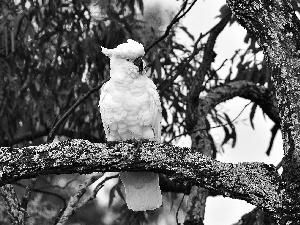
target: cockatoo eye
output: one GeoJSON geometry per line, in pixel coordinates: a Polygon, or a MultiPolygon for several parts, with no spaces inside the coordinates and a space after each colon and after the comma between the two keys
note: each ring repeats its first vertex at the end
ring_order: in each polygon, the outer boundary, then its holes
{"type": "Polygon", "coordinates": [[[126,58],[127,61],[130,61],[130,59],[126,58]]]}
{"type": "Polygon", "coordinates": [[[143,63],[143,61],[141,57],[140,57],[138,58],[137,58],[133,61],[134,65],[138,67],[140,74],[142,72],[144,68],[143,63]]]}

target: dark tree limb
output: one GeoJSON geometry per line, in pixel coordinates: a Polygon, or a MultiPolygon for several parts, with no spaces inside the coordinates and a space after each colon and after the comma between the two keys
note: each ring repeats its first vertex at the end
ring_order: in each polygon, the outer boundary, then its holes
{"type": "Polygon", "coordinates": [[[152,171],[166,174],[176,184],[189,183],[195,186],[200,186],[218,193],[225,196],[244,200],[265,210],[274,218],[278,217],[276,213],[280,204],[281,194],[279,191],[279,186],[281,179],[274,166],[261,163],[242,163],[236,164],[219,162],[203,155],[188,148],[181,148],[176,146],[159,144],[152,142],[146,142],[141,144],[139,153],[136,152],[137,143],[114,142],[105,144],[99,143],[94,144],[84,140],[78,140],[74,139],[61,142],[22,148],[10,148],[8,147],[0,148],[0,185],[16,182],[21,179],[35,177],[42,174],[52,174],[75,173],[85,174],[94,172],[123,171],[152,171]]]}
{"type": "Polygon", "coordinates": [[[254,208],[252,211],[244,215],[237,223],[233,224],[234,225],[275,225],[277,224],[273,221],[271,219],[265,212],[258,208],[254,208]]]}
{"type": "Polygon", "coordinates": [[[279,115],[281,119],[280,123],[283,140],[283,147],[285,156],[283,162],[283,178],[288,185],[286,186],[287,196],[282,201],[283,208],[290,210],[282,216],[280,224],[300,224],[300,195],[299,193],[300,185],[300,97],[300,23],[290,1],[280,0],[273,0],[267,1],[255,0],[251,1],[247,0],[227,0],[228,5],[240,24],[257,40],[263,51],[274,82],[279,111],[279,115]]]}
{"type": "Polygon", "coordinates": [[[203,56],[203,60],[195,76],[195,78],[192,86],[190,89],[188,96],[190,101],[194,102],[195,101],[196,103],[200,93],[203,89],[203,84],[205,77],[210,69],[211,68],[211,64],[214,60],[216,55],[214,51],[213,51],[216,41],[217,38],[222,31],[228,23],[230,20],[232,15],[230,11],[224,18],[223,17],[220,21],[211,31],[205,46],[203,56]]]}
{"type": "MultiPolygon", "coordinates": [[[[215,56],[215,52],[213,51],[217,38],[222,31],[230,20],[231,16],[231,13],[229,13],[217,23],[210,32],[204,49],[203,58],[201,65],[194,76],[193,84],[189,90],[187,96],[186,125],[186,129],[188,132],[194,130],[200,130],[196,132],[191,134],[192,144],[192,148],[193,148],[205,155],[212,157],[213,153],[213,144],[209,138],[208,132],[209,131],[205,130],[206,126],[206,116],[199,106],[199,95],[203,87],[203,83],[208,72],[211,68],[211,64],[214,60],[215,56]]],[[[193,192],[190,193],[187,213],[185,219],[185,224],[199,224],[203,223],[205,211],[205,200],[207,195],[207,190],[201,187],[195,187],[193,192]]]]}
{"type": "Polygon", "coordinates": [[[279,111],[274,93],[273,93],[268,89],[262,86],[260,86],[250,81],[234,81],[229,83],[223,84],[212,89],[208,92],[206,96],[200,98],[205,104],[207,108],[206,111],[207,113],[214,108],[219,104],[235,97],[240,97],[251,100],[252,102],[257,103],[268,116],[275,124],[280,124],[279,111]]]}
{"type": "MultiPolygon", "coordinates": [[[[251,81],[247,81],[241,80],[243,81],[235,81],[217,86],[208,91],[208,93],[204,96],[200,97],[199,104],[201,108],[205,109],[204,116],[207,116],[209,112],[219,104],[231,99],[238,97],[251,100],[252,102],[257,103],[268,116],[276,125],[274,126],[279,126],[280,124],[279,111],[277,106],[277,102],[273,93],[268,89],[262,86],[257,85],[251,81]]],[[[167,143],[171,143],[172,140],[184,135],[192,134],[200,130],[208,130],[211,128],[202,128],[185,132],[176,136],[167,143]]]]}

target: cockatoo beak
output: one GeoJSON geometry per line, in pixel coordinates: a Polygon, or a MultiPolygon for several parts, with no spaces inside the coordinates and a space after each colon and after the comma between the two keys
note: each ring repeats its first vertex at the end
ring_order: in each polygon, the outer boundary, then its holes
{"type": "Polygon", "coordinates": [[[134,65],[138,67],[139,73],[142,73],[144,68],[143,63],[142,57],[139,57],[137,58],[133,61],[134,65]]]}

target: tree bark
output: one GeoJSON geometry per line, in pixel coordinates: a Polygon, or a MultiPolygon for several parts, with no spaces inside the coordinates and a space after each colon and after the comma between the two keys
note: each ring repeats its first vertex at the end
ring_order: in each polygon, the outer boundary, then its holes
{"type": "Polygon", "coordinates": [[[239,222],[232,225],[276,225],[265,212],[257,208],[255,208],[255,209],[248,213],[243,216],[242,217],[239,221],[239,222]]]}
{"type": "Polygon", "coordinates": [[[263,1],[259,0],[250,1],[246,0],[226,0],[229,6],[241,25],[246,28],[249,33],[258,40],[259,45],[263,48],[265,57],[271,72],[276,90],[276,94],[281,122],[281,128],[283,140],[284,153],[283,168],[283,175],[282,192],[285,192],[285,198],[282,199],[282,203],[280,224],[300,224],[300,192],[299,194],[300,186],[300,74],[300,25],[299,20],[296,16],[290,1],[278,0],[263,1]]]}
{"type": "Polygon", "coordinates": [[[83,174],[95,172],[122,171],[151,171],[165,174],[176,184],[188,183],[195,186],[203,187],[216,193],[224,196],[244,200],[267,211],[272,218],[278,219],[278,214],[282,196],[280,189],[281,179],[274,166],[263,163],[240,163],[236,164],[219,162],[198,152],[195,152],[188,148],[182,148],[175,146],[150,142],[139,143],[133,142],[113,142],[105,144],[93,143],[83,140],[78,140],[74,139],[56,143],[20,148],[14,148],[4,147],[0,148],[0,185],[16,182],[21,179],[35,177],[42,174],[54,174],[77,173],[83,174]]]}
{"type": "MultiPolygon", "coordinates": [[[[200,152],[205,155],[211,157],[213,156],[213,149],[211,140],[209,136],[207,128],[206,130],[207,122],[205,110],[199,107],[199,94],[204,88],[203,84],[206,77],[211,68],[211,64],[214,60],[215,54],[213,50],[218,36],[229,22],[231,17],[231,12],[219,21],[219,22],[211,31],[204,49],[203,58],[201,65],[194,76],[194,80],[193,84],[188,93],[187,99],[186,122],[186,129],[188,132],[192,131],[197,130],[197,132],[191,132],[192,148],[196,151],[200,152]]],[[[202,225],[204,219],[206,204],[206,199],[208,196],[208,190],[204,189],[205,188],[195,186],[191,188],[191,193],[189,197],[188,207],[184,225],[202,225]]]]}

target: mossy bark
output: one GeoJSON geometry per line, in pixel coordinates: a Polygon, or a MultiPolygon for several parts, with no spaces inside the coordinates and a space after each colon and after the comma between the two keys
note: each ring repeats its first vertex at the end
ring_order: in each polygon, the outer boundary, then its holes
{"type": "Polygon", "coordinates": [[[281,128],[283,140],[284,155],[281,191],[285,193],[282,203],[280,219],[278,219],[279,224],[300,224],[300,133],[300,23],[294,11],[290,1],[280,0],[263,1],[261,0],[248,1],[244,0],[226,0],[229,6],[241,25],[258,41],[259,45],[263,48],[265,57],[274,80],[281,124],[281,128]]]}

